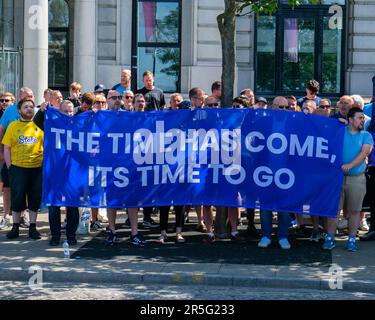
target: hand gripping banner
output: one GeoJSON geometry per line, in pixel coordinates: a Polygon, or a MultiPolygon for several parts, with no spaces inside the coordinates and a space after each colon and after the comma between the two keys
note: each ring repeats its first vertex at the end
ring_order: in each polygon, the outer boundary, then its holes
{"type": "Polygon", "coordinates": [[[344,126],[336,120],[314,115],[285,111],[242,109],[209,109],[149,112],[144,113],[116,111],[87,112],[75,117],[69,117],[49,108],[46,112],[43,181],[43,202],[48,205],[63,206],[122,208],[176,205],[207,205],[258,208],[275,211],[308,214],[335,217],[337,213],[343,177],[341,169],[343,148],[344,126]]]}

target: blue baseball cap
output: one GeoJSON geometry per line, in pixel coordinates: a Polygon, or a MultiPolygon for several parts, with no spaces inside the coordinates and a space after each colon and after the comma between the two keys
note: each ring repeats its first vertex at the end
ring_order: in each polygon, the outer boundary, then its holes
{"type": "Polygon", "coordinates": [[[182,109],[187,109],[192,107],[193,106],[191,101],[189,100],[183,100],[182,102],[178,104],[178,107],[182,109]]]}

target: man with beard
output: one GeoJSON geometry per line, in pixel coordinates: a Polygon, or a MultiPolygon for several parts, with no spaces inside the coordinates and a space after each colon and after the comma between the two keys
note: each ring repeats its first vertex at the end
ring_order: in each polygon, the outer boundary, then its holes
{"type": "MultiPolygon", "coordinates": [[[[362,204],[366,193],[366,180],[365,176],[366,166],[366,159],[372,151],[373,145],[373,139],[370,133],[364,130],[365,119],[363,111],[358,106],[350,109],[348,116],[349,124],[345,130],[343,154],[343,163],[342,170],[344,174],[344,180],[340,203],[340,212],[343,207],[345,202],[348,213],[349,226],[349,238],[345,248],[351,252],[357,251],[356,236],[360,221],[360,212],[362,208],[362,204]]],[[[337,228],[338,218],[327,218],[327,235],[323,247],[326,250],[331,250],[336,247],[334,236],[337,228]]]]}
{"type": "Polygon", "coordinates": [[[36,228],[37,214],[41,204],[42,186],[42,170],[44,133],[36,125],[33,121],[35,104],[32,99],[27,98],[20,101],[18,105],[18,109],[20,114],[20,119],[11,123],[6,132],[2,142],[4,145],[4,158],[10,174],[11,196],[11,209],[13,213],[13,225],[12,229],[7,235],[7,239],[15,239],[19,237],[19,232],[21,212],[29,209],[30,220],[29,235],[31,239],[38,240],[42,238],[36,228]]]}

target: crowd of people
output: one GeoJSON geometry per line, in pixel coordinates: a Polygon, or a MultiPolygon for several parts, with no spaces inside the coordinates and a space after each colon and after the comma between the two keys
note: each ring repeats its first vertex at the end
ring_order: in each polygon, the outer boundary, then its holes
{"type": "MultiPolygon", "coordinates": [[[[37,229],[37,217],[41,205],[44,126],[44,113],[47,108],[54,108],[69,116],[75,116],[85,112],[99,112],[103,110],[144,112],[159,110],[173,110],[203,108],[221,108],[222,85],[220,81],[214,81],[209,95],[200,87],[191,88],[188,99],[184,99],[182,94],[177,93],[170,95],[168,105],[163,91],[155,86],[153,74],[148,71],[143,74],[143,87],[135,93],[131,91],[131,70],[122,70],[120,83],[107,90],[104,85],[98,84],[93,92],[81,93],[82,86],[75,82],[71,84],[68,97],[65,101],[61,92],[49,89],[44,90],[44,102],[39,106],[35,106],[35,98],[31,89],[26,87],[20,89],[17,101],[12,93],[7,92],[0,94],[0,142],[1,140],[0,159],[2,163],[1,176],[3,191],[4,215],[0,224],[0,229],[12,228],[7,234],[9,240],[18,238],[20,227],[28,228],[30,239],[39,240],[41,236],[37,229]]],[[[306,88],[306,96],[299,99],[293,96],[281,96],[274,98],[271,105],[265,97],[255,97],[252,89],[244,89],[233,101],[232,108],[272,109],[287,112],[300,112],[338,119],[346,126],[345,131],[342,172],[344,176],[338,218],[329,218],[311,217],[312,231],[309,239],[316,242],[323,241],[323,250],[332,250],[335,246],[335,235],[338,228],[347,227],[349,236],[346,245],[346,249],[353,252],[357,250],[357,237],[359,229],[368,232],[360,238],[365,241],[375,240],[375,154],[373,150],[375,130],[375,101],[366,105],[362,97],[358,95],[340,97],[335,107],[328,98],[319,97],[319,83],[314,80],[308,80],[306,88]],[[364,207],[370,212],[370,227],[367,222],[364,207]],[[341,211],[344,216],[339,220],[341,211]]],[[[205,234],[203,241],[207,243],[214,243],[218,238],[227,237],[236,242],[245,242],[246,238],[240,234],[238,227],[241,209],[228,207],[196,206],[197,230],[205,234]]],[[[66,220],[61,223],[61,207],[49,207],[49,221],[51,234],[50,246],[60,246],[62,229],[66,229],[66,235],[69,245],[77,245],[76,232],[79,222],[79,208],[66,208],[66,220]]],[[[267,248],[272,241],[273,212],[264,210],[260,212],[261,231],[255,227],[255,210],[247,207],[246,212],[248,223],[247,236],[258,239],[260,248],[267,248]]],[[[143,228],[161,229],[158,241],[162,244],[168,240],[168,218],[172,208],[169,206],[157,208],[143,208],[143,228]],[[157,211],[160,215],[159,223],[155,222],[151,215],[157,211]]],[[[292,248],[287,236],[291,225],[297,230],[303,228],[303,215],[280,212],[277,214],[278,230],[278,242],[281,248],[286,250],[292,248]]],[[[117,209],[108,209],[102,217],[94,207],[91,211],[91,228],[95,231],[103,229],[103,216],[108,223],[106,245],[112,245],[118,241],[116,230],[117,209]]],[[[145,246],[146,242],[138,229],[138,208],[128,208],[125,225],[131,228],[130,243],[139,246],[145,246]]],[[[175,206],[175,242],[184,244],[183,230],[185,221],[191,208],[187,206],[175,206]]]]}

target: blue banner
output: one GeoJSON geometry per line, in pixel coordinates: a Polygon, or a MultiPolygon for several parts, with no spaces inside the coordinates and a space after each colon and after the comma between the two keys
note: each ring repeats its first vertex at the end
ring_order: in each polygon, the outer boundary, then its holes
{"type": "Polygon", "coordinates": [[[50,109],[46,111],[43,183],[43,202],[48,205],[65,206],[121,208],[175,205],[207,205],[258,208],[284,212],[298,213],[335,217],[337,213],[343,178],[341,169],[343,148],[344,126],[336,120],[314,115],[285,111],[242,109],[208,109],[150,112],[143,113],[116,111],[87,112],[75,117],[69,117],[56,110],[50,109]]]}

